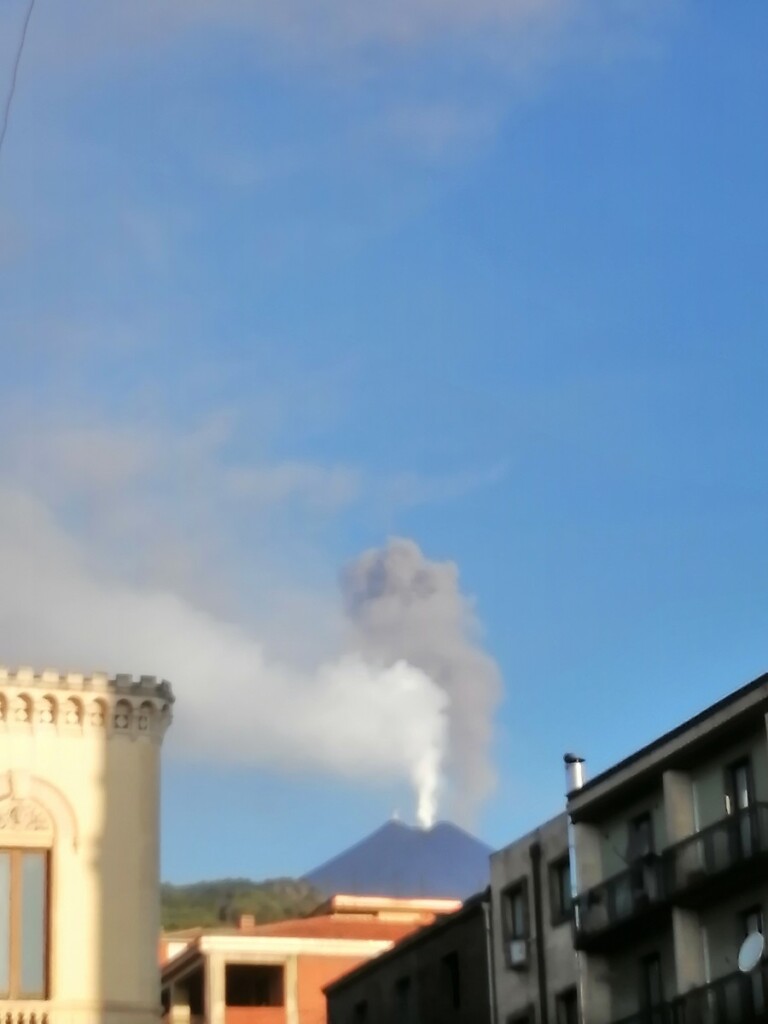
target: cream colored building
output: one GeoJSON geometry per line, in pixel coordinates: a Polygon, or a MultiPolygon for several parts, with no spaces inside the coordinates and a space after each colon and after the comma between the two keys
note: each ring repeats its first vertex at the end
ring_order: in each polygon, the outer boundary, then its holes
{"type": "Polygon", "coordinates": [[[159,794],[161,742],[170,720],[173,697],[169,684],[150,677],[65,675],[21,669],[12,673],[0,668],[0,1021],[16,1024],[148,1024],[160,1018],[157,940],[159,929],[159,794]]]}

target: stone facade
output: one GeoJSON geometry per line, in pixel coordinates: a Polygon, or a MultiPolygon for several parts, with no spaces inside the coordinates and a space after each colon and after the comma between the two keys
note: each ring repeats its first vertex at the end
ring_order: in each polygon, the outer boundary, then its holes
{"type": "Polygon", "coordinates": [[[149,1024],[160,1019],[159,976],[156,954],[159,925],[159,787],[161,742],[171,718],[173,697],[170,685],[150,677],[61,675],[55,672],[0,671],[0,929],[0,1006],[15,1024],[149,1024]]]}

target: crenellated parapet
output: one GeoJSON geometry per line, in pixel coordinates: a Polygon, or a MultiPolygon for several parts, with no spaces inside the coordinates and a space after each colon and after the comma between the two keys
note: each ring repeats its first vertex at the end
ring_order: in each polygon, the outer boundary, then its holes
{"type": "Polygon", "coordinates": [[[0,732],[56,731],[72,734],[99,734],[137,739],[161,740],[171,720],[174,697],[170,683],[152,676],[135,677],[123,674],[110,677],[102,672],[88,675],[72,673],[62,674],[52,670],[37,672],[30,668],[20,668],[14,671],[0,666],[0,732]]]}

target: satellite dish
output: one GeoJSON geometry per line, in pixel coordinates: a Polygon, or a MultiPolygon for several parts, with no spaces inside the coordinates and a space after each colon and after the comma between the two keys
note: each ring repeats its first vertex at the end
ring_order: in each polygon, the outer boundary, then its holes
{"type": "Polygon", "coordinates": [[[739,970],[743,973],[748,973],[755,969],[762,959],[765,947],[765,940],[761,933],[756,931],[749,934],[743,942],[740,948],[738,956],[738,964],[739,970]]]}

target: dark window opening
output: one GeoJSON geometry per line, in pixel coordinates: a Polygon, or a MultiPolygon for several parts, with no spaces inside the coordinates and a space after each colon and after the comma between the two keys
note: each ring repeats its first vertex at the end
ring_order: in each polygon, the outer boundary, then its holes
{"type": "Polygon", "coordinates": [[[526,969],[528,960],[528,939],[530,931],[527,879],[505,889],[501,896],[502,932],[506,964],[510,968],[518,970],[526,969]]]}
{"type": "Polygon", "coordinates": [[[553,924],[558,924],[568,920],[572,917],[573,908],[570,866],[569,857],[564,857],[552,864],[550,869],[551,889],[551,914],[553,924]]]}
{"type": "Polygon", "coordinates": [[[457,952],[451,952],[442,958],[441,963],[442,984],[441,988],[446,993],[448,1005],[458,1009],[461,1005],[461,983],[459,957],[457,952]]]}
{"type": "Polygon", "coordinates": [[[655,842],[652,818],[650,812],[644,812],[631,820],[629,826],[628,858],[630,862],[642,859],[653,853],[655,849],[655,842]]]}
{"type": "Polygon", "coordinates": [[[225,970],[225,995],[226,1005],[230,1007],[246,1007],[250,1006],[275,1007],[284,1005],[283,966],[240,964],[227,964],[225,970]]]}
{"type": "Polygon", "coordinates": [[[396,1017],[397,1021],[407,1022],[411,1020],[412,998],[412,982],[410,977],[402,977],[395,982],[394,991],[394,997],[396,1017]]]}
{"type": "Polygon", "coordinates": [[[751,763],[747,757],[728,766],[726,773],[726,813],[732,814],[745,810],[754,803],[754,784],[751,763]]]}
{"type": "Polygon", "coordinates": [[[662,1006],[664,999],[661,959],[657,952],[644,958],[641,962],[641,988],[640,997],[642,1007],[646,1010],[653,1010],[662,1006]]]}
{"type": "Polygon", "coordinates": [[[523,882],[507,889],[502,895],[502,907],[504,934],[507,939],[523,939],[528,937],[528,930],[527,885],[523,882]]]}
{"type": "Polygon", "coordinates": [[[743,939],[753,932],[758,932],[764,935],[764,924],[763,911],[762,907],[758,905],[750,908],[742,912],[741,917],[742,926],[740,939],[743,939]]]}
{"type": "Polygon", "coordinates": [[[579,1024],[578,1003],[577,989],[573,987],[556,996],[556,1024],[579,1024]]]}
{"type": "Polygon", "coordinates": [[[353,1013],[353,1018],[354,1024],[365,1024],[368,1020],[368,1002],[364,1000],[355,1005],[353,1013]]]}

